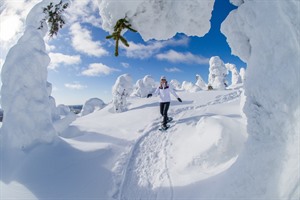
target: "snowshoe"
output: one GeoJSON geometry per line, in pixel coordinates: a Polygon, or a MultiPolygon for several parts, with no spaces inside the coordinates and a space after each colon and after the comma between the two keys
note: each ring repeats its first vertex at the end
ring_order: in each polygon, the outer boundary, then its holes
{"type": "MultiPolygon", "coordinates": [[[[168,117],[167,123],[171,122],[172,120],[173,122],[173,118],[172,117],[168,117]]],[[[163,124],[163,121],[160,123],[163,124]]]]}
{"type": "Polygon", "coordinates": [[[158,129],[161,131],[165,131],[171,126],[169,125],[164,125],[166,126],[162,126],[158,129]]]}

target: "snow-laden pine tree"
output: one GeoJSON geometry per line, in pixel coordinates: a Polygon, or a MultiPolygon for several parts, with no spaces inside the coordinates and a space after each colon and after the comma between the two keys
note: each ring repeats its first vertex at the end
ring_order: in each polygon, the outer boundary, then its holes
{"type": "Polygon", "coordinates": [[[197,86],[192,83],[193,82],[184,81],[183,82],[181,88],[183,90],[185,90],[191,92],[196,92],[202,90],[197,86]]]}
{"type": "Polygon", "coordinates": [[[133,90],[132,79],[130,75],[128,74],[124,74],[120,76],[119,76],[116,81],[113,87],[112,91],[113,101],[114,111],[117,112],[122,112],[127,110],[127,99],[131,94],[133,90]]]}
{"type": "Polygon", "coordinates": [[[147,75],[142,79],[137,80],[136,85],[135,83],[133,95],[135,96],[142,97],[142,98],[147,96],[148,94],[153,92],[155,89],[155,82],[153,78],[149,75],[147,75]]]}
{"type": "Polygon", "coordinates": [[[195,85],[202,89],[202,90],[206,90],[207,88],[207,84],[206,84],[201,76],[202,75],[196,74],[196,81],[195,85]]]}
{"type": "Polygon", "coordinates": [[[208,85],[212,86],[214,90],[215,89],[222,90],[226,88],[227,84],[226,83],[227,70],[224,63],[220,58],[219,56],[214,56],[210,58],[209,63],[210,67],[209,68],[209,81],[208,85]]]}
{"type": "Polygon", "coordinates": [[[235,64],[227,63],[226,62],[225,66],[229,72],[230,71],[232,73],[231,84],[232,86],[236,85],[240,83],[242,83],[242,81],[239,73],[237,69],[235,64]]]}

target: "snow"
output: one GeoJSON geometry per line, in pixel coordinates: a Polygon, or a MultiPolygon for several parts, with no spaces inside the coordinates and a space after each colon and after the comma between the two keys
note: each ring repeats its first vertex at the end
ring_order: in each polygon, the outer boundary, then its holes
{"type": "Polygon", "coordinates": [[[87,100],[84,105],[82,109],[81,115],[83,116],[91,113],[95,111],[96,110],[102,109],[102,108],[106,106],[107,105],[103,102],[104,101],[98,98],[92,98],[88,100],[87,100]]]}
{"type": "Polygon", "coordinates": [[[219,56],[214,56],[210,58],[209,63],[209,76],[208,85],[212,86],[214,90],[215,89],[221,89],[221,90],[225,89],[226,85],[226,82],[227,70],[224,63],[220,58],[219,56]]]}
{"type": "Polygon", "coordinates": [[[1,199],[15,198],[20,199],[27,197],[31,199],[105,199],[109,200],[118,199],[149,199],[156,196],[163,199],[171,198],[176,199],[202,198],[202,194],[209,195],[214,193],[213,189],[206,191],[200,188],[193,190],[194,185],[201,186],[205,180],[219,176],[230,168],[235,162],[242,150],[247,137],[246,128],[246,119],[240,116],[240,101],[241,89],[236,90],[214,91],[200,91],[192,93],[185,91],[177,91],[184,101],[180,104],[176,99],[172,99],[169,115],[175,118],[167,132],[160,132],[158,128],[161,120],[159,109],[158,97],[148,98],[128,97],[128,111],[120,113],[112,113],[113,103],[109,104],[102,109],[81,117],[77,117],[70,125],[66,122],[65,130],[60,130],[61,133],[58,140],[51,144],[42,144],[37,148],[26,151],[15,149],[3,148],[1,160],[3,173],[1,175],[1,188],[4,188],[1,199]]]}
{"type": "Polygon", "coordinates": [[[189,91],[191,92],[195,92],[201,90],[200,87],[199,88],[196,84],[195,86],[192,82],[187,81],[183,81],[181,88],[183,90],[189,91]]]}
{"type": "Polygon", "coordinates": [[[171,1],[150,1],[146,0],[134,1],[128,0],[124,1],[98,0],[102,22],[102,28],[107,31],[112,32],[114,26],[119,19],[127,17],[131,23],[133,28],[136,29],[145,41],[152,39],[163,40],[168,39],[176,35],[177,32],[182,32],[189,36],[204,36],[209,31],[211,14],[213,8],[214,0],[207,0],[171,1]]]}
{"type": "MultiPolygon", "coordinates": [[[[257,1],[245,1],[239,6],[237,10],[232,11],[221,26],[221,31],[226,35],[228,44],[230,45],[233,54],[237,55],[247,63],[247,68],[245,84],[245,91],[246,99],[244,109],[247,119],[247,128],[249,135],[249,139],[246,144],[245,151],[236,163],[241,163],[237,167],[244,168],[246,173],[235,178],[242,180],[249,184],[244,186],[248,190],[246,193],[258,198],[261,197],[268,198],[275,197],[279,199],[299,199],[300,188],[299,181],[300,177],[299,168],[299,125],[300,121],[299,110],[299,80],[300,74],[299,61],[299,36],[300,32],[299,17],[299,1],[257,1]],[[248,163],[248,165],[242,165],[254,158],[261,168],[255,168],[256,163],[248,163]],[[298,157],[298,163],[294,160],[298,157]],[[250,177],[257,177],[255,180],[250,177]]],[[[245,195],[238,191],[237,196],[245,195]]]]}
{"type": "Polygon", "coordinates": [[[245,68],[241,67],[243,68],[240,68],[240,72],[239,73],[242,83],[244,83],[246,78],[246,72],[245,68]]]}
{"type": "Polygon", "coordinates": [[[206,90],[207,88],[207,84],[206,84],[201,76],[202,75],[196,74],[196,81],[195,85],[199,87],[203,90],[206,90]]]}
{"type": "Polygon", "coordinates": [[[226,62],[225,66],[229,72],[230,71],[232,73],[231,84],[233,86],[238,84],[242,82],[242,80],[238,71],[235,64],[227,63],[226,62]]]}
{"type": "Polygon", "coordinates": [[[18,41],[16,45],[12,47],[8,53],[2,69],[1,78],[3,83],[1,90],[1,103],[5,116],[3,120],[2,131],[2,139],[5,144],[21,148],[30,148],[36,144],[43,142],[49,143],[54,140],[56,133],[52,124],[52,120],[49,97],[47,89],[47,69],[50,59],[45,50],[45,44],[43,38],[47,31],[47,26],[41,29],[37,29],[43,16],[42,9],[47,2],[43,1],[32,8],[27,17],[25,31],[23,35],[18,41]]]}
{"type": "Polygon", "coordinates": [[[127,110],[127,105],[128,107],[127,100],[127,99],[131,94],[133,90],[132,78],[131,77],[129,74],[123,74],[118,77],[112,89],[113,101],[114,107],[113,111],[116,112],[122,112],[127,110]]]}
{"type": "Polygon", "coordinates": [[[147,95],[154,92],[156,88],[156,84],[157,85],[154,80],[151,76],[152,75],[147,75],[142,79],[140,79],[136,82],[134,91],[132,95],[134,95],[140,97],[147,97],[147,95]]]}
{"type": "MultiPolygon", "coordinates": [[[[247,70],[244,85],[211,91],[178,91],[178,95],[182,97],[183,103],[172,100],[169,115],[174,118],[170,128],[164,133],[157,130],[161,120],[157,98],[142,98],[131,96],[132,87],[130,75],[122,75],[117,80],[112,92],[121,94],[126,91],[125,109],[118,113],[113,112],[117,104],[111,103],[102,109],[81,117],[69,113],[53,123],[51,107],[51,88],[47,82],[47,67],[50,58],[45,52],[44,38],[47,29],[36,30],[42,15],[42,8],[50,2],[45,0],[35,6],[28,15],[24,34],[8,54],[2,69],[2,79],[1,100],[4,116],[0,139],[1,148],[0,199],[104,199],[108,200],[155,199],[282,199],[296,200],[300,198],[299,145],[300,116],[299,83],[299,36],[300,32],[299,13],[299,1],[295,0],[283,1],[231,0],[238,8],[232,11],[222,24],[221,28],[233,53],[247,63],[247,70]]],[[[106,30],[110,30],[117,20],[126,16],[145,40],[171,38],[177,31],[190,35],[203,36],[211,26],[209,21],[214,1],[193,0],[189,1],[116,1],[104,0],[99,2],[102,25],[106,30]]]]}

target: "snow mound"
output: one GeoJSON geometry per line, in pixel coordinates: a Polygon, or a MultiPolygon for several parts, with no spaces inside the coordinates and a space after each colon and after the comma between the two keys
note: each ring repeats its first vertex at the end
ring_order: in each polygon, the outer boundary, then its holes
{"type": "Polygon", "coordinates": [[[106,105],[101,99],[97,98],[92,98],[88,100],[87,100],[84,105],[82,109],[81,116],[84,116],[93,112],[97,110],[99,110],[106,106],[106,105]]]}

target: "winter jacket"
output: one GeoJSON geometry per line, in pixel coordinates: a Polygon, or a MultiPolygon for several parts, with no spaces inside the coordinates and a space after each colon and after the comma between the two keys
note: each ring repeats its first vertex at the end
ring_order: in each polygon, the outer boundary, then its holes
{"type": "Polygon", "coordinates": [[[175,92],[171,86],[167,86],[165,87],[159,86],[161,87],[158,87],[154,93],[155,96],[159,95],[160,97],[160,102],[171,102],[171,98],[170,93],[175,97],[178,99],[179,98],[177,94],[175,92]]]}

